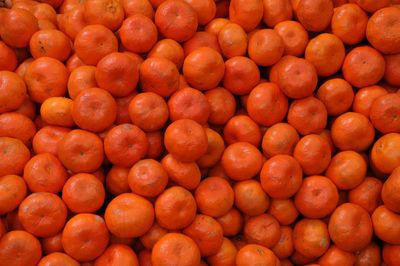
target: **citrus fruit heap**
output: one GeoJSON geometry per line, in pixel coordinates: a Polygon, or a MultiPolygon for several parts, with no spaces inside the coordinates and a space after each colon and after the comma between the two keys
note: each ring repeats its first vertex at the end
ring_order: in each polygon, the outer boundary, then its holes
{"type": "Polygon", "coordinates": [[[139,266],[289,266],[293,265],[334,266],[400,266],[400,0],[0,0],[0,266],[139,266]]]}

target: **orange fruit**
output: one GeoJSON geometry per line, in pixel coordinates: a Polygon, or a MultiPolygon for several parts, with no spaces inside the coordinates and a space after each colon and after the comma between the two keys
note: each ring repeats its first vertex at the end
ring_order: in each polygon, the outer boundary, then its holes
{"type": "Polygon", "coordinates": [[[112,234],[118,237],[125,238],[143,236],[151,227],[154,220],[154,210],[152,204],[146,199],[138,195],[131,193],[125,193],[117,196],[110,201],[107,206],[104,214],[106,226],[112,234]],[[130,217],[122,220],[121,217],[130,217]]]}
{"type": "Polygon", "coordinates": [[[236,257],[236,265],[239,266],[248,266],[254,263],[258,263],[260,265],[267,265],[276,266],[280,265],[279,259],[277,258],[271,250],[263,246],[256,244],[247,244],[242,247],[242,248],[238,250],[236,257]]]}
{"type": "Polygon", "coordinates": [[[62,235],[62,244],[66,254],[79,261],[84,262],[93,260],[101,255],[107,247],[109,240],[109,234],[105,223],[102,217],[94,214],[82,213],[83,214],[78,214],[71,218],[65,225],[62,235]]]}

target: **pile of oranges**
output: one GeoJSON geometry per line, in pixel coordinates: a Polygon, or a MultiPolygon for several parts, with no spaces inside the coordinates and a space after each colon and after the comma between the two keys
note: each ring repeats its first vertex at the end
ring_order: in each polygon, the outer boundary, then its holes
{"type": "Polygon", "coordinates": [[[0,0],[0,266],[151,266],[289,266],[293,265],[334,266],[400,266],[400,76],[400,0],[63,0],[0,0]]]}

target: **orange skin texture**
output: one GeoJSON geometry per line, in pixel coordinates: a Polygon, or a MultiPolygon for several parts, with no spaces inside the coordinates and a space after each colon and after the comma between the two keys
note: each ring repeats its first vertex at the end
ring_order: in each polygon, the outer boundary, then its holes
{"type": "Polygon", "coordinates": [[[375,234],[379,237],[378,238],[390,244],[395,245],[399,245],[400,226],[399,225],[400,215],[392,211],[383,205],[377,207],[371,217],[375,234]]]}
{"type": "Polygon", "coordinates": [[[373,231],[372,222],[368,212],[361,207],[357,205],[350,203],[344,203],[337,208],[332,214],[328,226],[330,235],[334,243],[340,248],[346,251],[351,252],[357,251],[362,249],[366,247],[370,242],[372,237],[373,231]],[[358,236],[355,240],[354,236],[358,236]],[[350,239],[352,240],[350,243],[350,239]]]}
{"type": "Polygon", "coordinates": [[[254,216],[259,215],[263,213],[268,209],[270,204],[270,200],[267,194],[263,190],[262,186],[258,181],[252,180],[247,180],[236,183],[234,187],[233,187],[235,195],[235,206],[246,215],[254,216]]]}
{"type": "Polygon", "coordinates": [[[295,249],[302,254],[307,257],[312,258],[320,256],[325,253],[328,249],[330,244],[330,239],[327,226],[322,220],[312,219],[304,219],[297,222],[293,230],[293,240],[295,249]]]}
{"type": "Polygon", "coordinates": [[[399,172],[400,168],[396,168],[384,183],[382,189],[382,200],[386,207],[391,210],[397,213],[400,213],[399,203],[400,199],[395,191],[399,188],[400,184],[400,177],[399,172]]]}
{"type": "Polygon", "coordinates": [[[259,126],[253,119],[246,115],[234,115],[225,125],[223,131],[223,135],[224,141],[228,144],[232,144],[238,142],[247,142],[257,147],[260,143],[262,135],[261,136],[261,131],[259,126]]]}

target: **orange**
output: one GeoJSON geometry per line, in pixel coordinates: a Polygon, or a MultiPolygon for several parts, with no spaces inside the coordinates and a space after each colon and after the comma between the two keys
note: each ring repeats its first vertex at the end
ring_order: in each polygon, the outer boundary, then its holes
{"type": "Polygon", "coordinates": [[[108,230],[115,236],[123,238],[138,237],[144,235],[152,226],[154,219],[154,209],[151,202],[141,196],[131,193],[125,193],[117,196],[110,201],[107,206],[104,215],[108,230]]]}
{"type": "Polygon", "coordinates": [[[183,65],[183,74],[188,84],[197,89],[202,90],[207,90],[215,88],[219,84],[223,77],[225,68],[224,62],[222,56],[218,52],[211,48],[207,47],[201,47],[196,49],[186,56],[183,65]]]}
{"type": "Polygon", "coordinates": [[[115,100],[117,104],[117,116],[115,122],[116,125],[127,123],[130,123],[131,121],[129,116],[129,112],[128,110],[129,104],[133,98],[133,97],[137,95],[137,92],[134,91],[134,92],[124,97],[121,97],[115,98],[115,100]]]}
{"type": "Polygon", "coordinates": [[[8,137],[0,137],[0,176],[11,175],[18,175],[22,174],[25,165],[30,157],[30,152],[23,142],[17,139],[8,137]]]}
{"type": "MultiPolygon", "coordinates": [[[[274,27],[274,29],[281,38],[283,42],[284,48],[284,55],[301,56],[304,52],[308,43],[309,38],[307,32],[304,28],[300,23],[296,21],[286,20],[278,23],[274,27]]],[[[264,0],[264,4],[267,1],[274,1],[272,0],[264,0]]],[[[282,2],[277,2],[280,3],[282,2]]]]}
{"type": "Polygon", "coordinates": [[[24,169],[24,173],[23,177],[30,191],[35,192],[44,192],[57,193],[61,191],[67,179],[67,173],[61,162],[59,160],[55,155],[48,153],[42,153],[32,157],[26,164],[24,169]]]}
{"type": "Polygon", "coordinates": [[[122,124],[112,128],[112,129],[108,131],[104,139],[104,150],[107,157],[109,161],[118,166],[130,167],[138,161],[145,156],[148,150],[148,143],[146,135],[141,129],[134,125],[130,124],[122,124]]]}
{"type": "Polygon", "coordinates": [[[270,200],[267,194],[263,190],[261,185],[259,181],[253,180],[244,180],[246,181],[237,182],[233,188],[235,197],[235,206],[246,215],[255,216],[259,215],[263,213],[268,209],[270,204],[270,200]]]}
{"type": "Polygon", "coordinates": [[[68,90],[69,96],[73,99],[82,91],[86,89],[94,87],[98,87],[97,82],[95,78],[96,67],[92,66],[80,66],[73,70],[70,75],[68,81],[68,90]]]}
{"type": "Polygon", "coordinates": [[[293,14],[291,5],[290,0],[285,0],[281,1],[275,0],[263,0],[263,10],[264,8],[263,17],[263,21],[267,26],[272,28],[278,24],[279,23],[285,21],[289,21],[293,18],[292,17],[293,14]]]}
{"type": "Polygon", "coordinates": [[[26,10],[19,8],[15,8],[11,9],[7,9],[1,14],[2,26],[0,29],[0,37],[4,43],[11,46],[20,48],[28,46],[30,40],[32,36],[35,32],[39,30],[38,26],[38,22],[36,18],[33,14],[26,10]]]}
{"type": "Polygon", "coordinates": [[[252,31],[251,30],[255,29],[260,22],[262,18],[263,14],[263,4],[262,0],[253,0],[249,1],[237,0],[231,0],[229,7],[229,19],[233,22],[238,24],[243,27],[246,32],[252,31]]]}
{"type": "Polygon", "coordinates": [[[98,24],[103,25],[113,31],[117,30],[120,26],[124,18],[124,11],[121,2],[117,0],[88,0],[83,3],[85,9],[84,14],[85,21],[89,24],[98,24]]]}
{"type": "Polygon", "coordinates": [[[127,17],[137,14],[141,14],[146,16],[153,20],[154,16],[154,11],[152,6],[149,0],[122,0],[121,3],[126,16],[127,17]]]}
{"type": "Polygon", "coordinates": [[[303,219],[295,224],[293,231],[293,241],[295,250],[304,256],[311,258],[315,258],[320,256],[324,254],[328,250],[330,243],[330,238],[327,225],[321,220],[317,219],[303,219]]]}
{"type": "Polygon", "coordinates": [[[351,45],[357,44],[361,42],[365,37],[365,33],[368,21],[368,16],[357,4],[347,3],[335,8],[332,18],[331,25],[332,32],[339,38],[343,41],[344,44],[351,45]]]}
{"type": "Polygon", "coordinates": [[[215,17],[216,13],[216,9],[217,9],[215,1],[211,0],[183,0],[187,3],[193,8],[197,15],[199,25],[205,25],[215,17]]]}
{"type": "Polygon", "coordinates": [[[39,129],[35,135],[32,140],[32,144],[34,152],[38,154],[41,153],[50,153],[57,156],[57,152],[58,142],[71,130],[66,128],[53,126],[46,126],[40,129],[39,129]]]}
{"type": "Polygon", "coordinates": [[[108,128],[115,121],[116,117],[117,108],[115,100],[109,92],[103,89],[97,88],[92,88],[81,91],[76,97],[73,101],[72,106],[72,117],[75,123],[81,128],[89,131],[96,132],[101,132],[108,128]]]}
{"type": "Polygon", "coordinates": [[[104,157],[103,144],[101,139],[96,135],[90,132],[84,130],[76,129],[66,134],[59,142],[57,152],[58,157],[65,167],[76,173],[88,172],[92,172],[98,169],[101,165],[103,161],[104,157]]]}
{"type": "Polygon", "coordinates": [[[18,217],[25,230],[38,237],[48,237],[53,236],[62,230],[67,218],[67,208],[61,198],[54,194],[46,192],[39,192],[31,194],[22,201],[19,207],[18,217]]]}
{"type": "Polygon", "coordinates": [[[375,134],[374,128],[370,121],[364,116],[358,113],[352,112],[347,112],[337,117],[333,123],[331,127],[332,140],[336,147],[342,150],[353,150],[358,152],[365,151],[373,142],[375,134]]]}
{"type": "Polygon", "coordinates": [[[231,22],[229,22],[221,28],[218,34],[218,42],[223,56],[227,58],[231,58],[237,56],[243,56],[246,54],[248,43],[248,38],[243,28],[238,24],[231,22]]]}
{"type": "Polygon", "coordinates": [[[372,221],[373,227],[374,232],[377,237],[382,240],[389,244],[396,245],[400,244],[399,238],[400,232],[399,220],[400,222],[400,215],[392,211],[382,204],[381,206],[377,207],[371,217],[372,221]]]}
{"type": "Polygon", "coordinates": [[[385,264],[389,266],[393,266],[398,262],[399,258],[399,253],[400,246],[398,245],[391,245],[385,244],[382,251],[383,260],[385,264]]]}
{"type": "MultiPolygon", "coordinates": [[[[218,17],[210,21],[206,26],[204,30],[206,31],[204,32],[210,33],[214,35],[218,36],[219,31],[227,24],[230,22],[227,18],[218,17]]],[[[221,1],[219,3],[223,2],[225,1],[221,1]]],[[[218,6],[218,3],[217,4],[218,6]]]]}
{"type": "Polygon", "coordinates": [[[83,173],[79,173],[70,177],[66,182],[62,190],[62,198],[69,210],[73,211],[75,213],[93,213],[100,209],[104,202],[105,196],[105,190],[102,182],[97,179],[94,175],[90,174],[83,173]]]}
{"type": "Polygon", "coordinates": [[[348,201],[351,203],[357,204],[365,209],[371,215],[376,208],[382,203],[381,197],[382,185],[382,181],[376,178],[372,177],[366,177],[362,183],[356,187],[349,191],[348,197],[348,201]]]}
{"type": "Polygon", "coordinates": [[[257,175],[260,171],[262,167],[262,156],[260,151],[254,146],[248,143],[244,142],[237,142],[230,145],[225,149],[221,159],[222,166],[227,175],[232,179],[236,181],[240,181],[250,179],[257,175]]]}
{"type": "Polygon", "coordinates": [[[67,85],[69,73],[66,67],[59,61],[53,58],[49,57],[41,57],[36,59],[27,67],[24,79],[26,83],[29,94],[32,100],[36,102],[41,103],[48,98],[53,97],[64,96],[67,90],[67,85]]]}
{"type": "Polygon", "coordinates": [[[262,66],[270,66],[274,64],[279,61],[283,54],[284,50],[284,43],[281,37],[274,30],[270,29],[262,29],[254,32],[249,39],[248,46],[248,52],[249,56],[257,65],[262,66]]]}
{"type": "Polygon", "coordinates": [[[109,29],[104,26],[100,25],[88,25],[81,29],[76,36],[74,43],[75,51],[78,57],[86,64],[91,65],[95,65],[105,56],[113,52],[117,52],[118,48],[118,41],[113,32],[109,29]]]}
{"type": "Polygon", "coordinates": [[[327,33],[323,33],[310,40],[306,48],[305,53],[305,59],[311,62],[315,67],[319,76],[329,76],[339,71],[342,65],[343,61],[345,57],[345,48],[341,40],[335,35],[327,33]]]}
{"type": "Polygon", "coordinates": [[[389,55],[385,56],[385,62],[386,64],[384,77],[385,81],[391,85],[396,86],[400,86],[399,69],[400,61],[400,57],[399,53],[394,55],[389,55]]]}
{"type": "Polygon", "coordinates": [[[188,119],[181,119],[173,122],[169,125],[165,131],[164,139],[164,143],[167,151],[173,155],[179,160],[183,162],[191,162],[195,161],[205,154],[207,151],[208,142],[206,134],[203,127],[195,121],[188,119]]]}
{"type": "Polygon", "coordinates": [[[98,63],[96,68],[95,75],[96,82],[100,88],[102,88],[106,90],[116,97],[122,97],[127,96],[135,90],[139,79],[139,67],[135,63],[137,62],[131,56],[125,53],[116,53],[111,53],[102,58],[98,63]]]}
{"type": "Polygon", "coordinates": [[[233,95],[230,91],[222,87],[218,87],[207,91],[204,94],[209,104],[210,110],[208,121],[213,124],[220,125],[224,124],[234,115],[236,107],[236,102],[233,95]]]}
{"type": "Polygon", "coordinates": [[[356,87],[360,88],[370,86],[375,84],[383,78],[385,70],[385,61],[383,56],[375,49],[369,46],[359,46],[350,51],[346,56],[342,66],[342,72],[345,79],[351,84],[356,87]]]}
{"type": "Polygon", "coordinates": [[[381,252],[380,248],[375,242],[371,242],[367,247],[355,253],[356,257],[356,262],[355,262],[357,266],[366,266],[370,265],[377,266],[381,265],[381,252]]]}
{"type": "Polygon", "coordinates": [[[271,69],[269,78],[272,82],[276,83],[285,94],[290,98],[298,99],[306,97],[311,96],[317,85],[317,73],[315,67],[308,61],[304,59],[293,56],[288,55],[281,58],[281,60],[274,66],[276,75],[272,74],[274,73],[271,69]]]}
{"type": "Polygon", "coordinates": [[[153,92],[161,96],[166,97],[170,96],[173,93],[179,88],[179,72],[175,64],[167,59],[160,57],[150,57],[143,62],[140,67],[140,81],[143,91],[148,92],[153,92]]]}
{"type": "Polygon", "coordinates": [[[280,238],[277,244],[271,249],[274,253],[279,259],[283,259],[287,258],[294,252],[293,235],[293,230],[291,227],[287,226],[282,226],[280,227],[281,235],[280,233],[280,238]]]}
{"type": "Polygon", "coordinates": [[[282,154],[286,154],[290,155],[294,153],[293,152],[295,146],[299,140],[299,136],[296,129],[289,124],[285,123],[276,123],[267,129],[263,137],[262,142],[262,146],[263,154],[268,157],[271,157],[275,155],[282,154]]]}
{"type": "Polygon", "coordinates": [[[211,256],[207,257],[207,261],[211,266],[224,265],[234,265],[236,260],[237,249],[232,242],[232,241],[227,238],[224,237],[223,240],[222,244],[220,248],[217,252],[217,253],[211,256]]]}
{"type": "Polygon", "coordinates": [[[162,166],[167,173],[169,179],[178,185],[186,189],[191,190],[195,189],[199,185],[201,177],[201,173],[198,165],[194,162],[183,162],[174,157],[172,154],[167,154],[161,161],[162,166]]]}
{"type": "Polygon", "coordinates": [[[6,113],[0,114],[0,136],[5,137],[10,137],[18,139],[25,143],[27,145],[29,144],[36,132],[36,128],[34,122],[26,116],[22,114],[15,112],[8,112],[6,113]]]}
{"type": "Polygon", "coordinates": [[[121,167],[117,166],[113,166],[109,171],[106,176],[105,180],[105,184],[106,188],[111,194],[116,196],[120,194],[129,192],[130,190],[129,186],[128,181],[129,168],[121,167]]]}
{"type": "Polygon", "coordinates": [[[238,234],[242,229],[243,225],[243,219],[242,215],[237,209],[233,208],[230,210],[224,215],[217,218],[216,219],[220,225],[221,225],[223,230],[224,236],[234,236],[238,234]]]}
{"type": "Polygon", "coordinates": [[[319,264],[328,266],[341,265],[354,265],[356,260],[355,256],[351,253],[342,250],[335,245],[331,245],[331,246],[326,252],[323,256],[321,256],[319,260],[318,259],[319,264]]]}
{"type": "Polygon", "coordinates": [[[234,201],[234,191],[228,182],[224,178],[220,177],[207,177],[202,181],[196,189],[194,195],[196,202],[198,208],[201,213],[214,217],[219,217],[224,215],[232,208],[234,201]]]}
{"type": "Polygon", "coordinates": [[[189,225],[194,220],[196,213],[197,207],[196,202],[191,192],[180,186],[172,186],[160,194],[157,198],[154,205],[155,213],[156,218],[159,225],[166,229],[171,230],[183,229],[189,225]]]}
{"type": "Polygon", "coordinates": [[[21,177],[14,175],[5,175],[0,178],[0,190],[1,194],[0,199],[0,214],[3,215],[7,213],[12,211],[17,208],[25,197],[27,193],[27,187],[24,181],[21,177]]]}
{"type": "Polygon", "coordinates": [[[378,170],[383,173],[388,174],[392,173],[392,172],[396,167],[400,166],[400,155],[399,151],[400,139],[400,134],[396,133],[390,133],[385,135],[384,135],[377,140],[374,144],[371,150],[371,154],[370,156],[371,160],[371,164],[378,170]]]}
{"type": "Polygon", "coordinates": [[[184,234],[194,240],[199,248],[201,256],[211,256],[216,254],[221,247],[223,242],[223,231],[221,225],[213,218],[209,216],[200,214],[195,217],[192,223],[183,230],[184,234]]]}
{"type": "Polygon", "coordinates": [[[264,126],[270,126],[282,121],[285,117],[288,109],[288,101],[286,96],[275,83],[264,82],[257,85],[250,93],[247,102],[247,110],[251,118],[258,123],[264,126]]]}
{"type": "Polygon", "coordinates": [[[156,242],[162,237],[169,232],[166,229],[161,227],[157,222],[154,222],[152,226],[144,235],[140,237],[140,241],[146,249],[147,248],[152,249],[156,242]]]}
{"type": "Polygon", "coordinates": [[[300,188],[294,198],[296,207],[301,214],[308,218],[314,219],[326,217],[328,215],[333,211],[334,211],[338,203],[339,197],[337,188],[333,182],[328,178],[324,176],[311,176],[304,179],[302,184],[300,188]]]}
{"type": "Polygon", "coordinates": [[[337,153],[333,156],[331,161],[325,173],[325,175],[331,179],[339,189],[345,190],[354,188],[363,182],[367,172],[367,165],[363,157],[359,153],[352,151],[344,151],[337,153]]]}
{"type": "Polygon", "coordinates": [[[174,40],[170,39],[166,38],[168,39],[163,39],[158,41],[152,48],[148,54],[148,57],[161,57],[171,61],[172,62],[176,65],[178,69],[181,69],[184,59],[184,52],[182,47],[179,43],[174,40]]]}
{"type": "Polygon", "coordinates": [[[43,258],[39,261],[38,266],[45,266],[58,265],[62,263],[63,265],[68,266],[79,266],[80,264],[76,260],[64,253],[59,252],[55,252],[43,257],[41,257],[43,258]]]}
{"type": "Polygon", "coordinates": [[[169,113],[168,107],[165,101],[162,97],[157,94],[153,92],[143,92],[145,93],[140,93],[133,97],[129,104],[128,109],[129,116],[131,121],[140,128],[146,131],[153,131],[160,130],[166,123],[168,119],[169,113]]]}
{"type": "Polygon", "coordinates": [[[207,152],[201,157],[197,160],[197,163],[199,167],[205,168],[210,167],[215,165],[219,162],[223,152],[225,148],[225,144],[223,139],[221,135],[215,131],[209,128],[205,128],[205,132],[207,136],[208,141],[207,152]]]}
{"type": "Polygon", "coordinates": [[[203,31],[199,31],[194,34],[192,38],[191,38],[183,44],[184,55],[186,56],[188,55],[195,50],[202,47],[208,47],[212,49],[213,49],[219,53],[221,53],[221,50],[218,42],[218,38],[217,35],[209,32],[203,31]]]}
{"type": "Polygon", "coordinates": [[[358,205],[350,203],[344,203],[337,208],[332,214],[329,221],[329,232],[332,240],[336,245],[338,247],[349,252],[354,252],[363,249],[370,243],[373,233],[372,222],[368,212],[358,205]]]}
{"type": "Polygon", "coordinates": [[[138,266],[139,264],[137,256],[135,253],[129,246],[121,244],[113,244],[108,247],[107,248],[102,255],[95,260],[94,265],[95,266],[112,266],[127,265],[138,266]]]}
{"type": "MultiPolygon", "coordinates": [[[[179,90],[172,94],[168,101],[169,117],[171,121],[175,121],[181,119],[190,119],[198,123],[203,125],[207,122],[210,112],[210,108],[207,100],[204,94],[198,90],[190,87],[179,89],[179,90]]],[[[223,62],[221,57],[221,61],[223,65],[223,62]]],[[[184,67],[185,70],[185,64],[184,67]]]]}
{"type": "Polygon", "coordinates": [[[63,97],[50,97],[43,102],[40,109],[41,116],[44,122],[50,125],[69,127],[73,127],[74,123],[71,112],[72,106],[73,101],[71,99],[63,97]]]}
{"type": "Polygon", "coordinates": [[[309,175],[313,175],[320,174],[325,171],[329,164],[331,160],[331,150],[328,141],[324,138],[319,135],[314,134],[310,134],[305,136],[299,140],[294,149],[293,156],[300,164],[302,168],[304,174],[309,175]]]}
{"type": "Polygon", "coordinates": [[[334,78],[326,81],[320,86],[317,92],[317,98],[325,105],[328,115],[333,116],[337,116],[349,110],[353,103],[354,96],[354,92],[352,87],[346,80],[339,78],[334,78]]]}
{"type": "MultiPolygon", "coordinates": [[[[71,40],[75,40],[78,34],[84,27],[88,25],[84,17],[85,9],[83,4],[79,4],[71,8],[71,9],[64,13],[59,15],[57,20],[58,22],[58,28],[68,36],[71,40]]],[[[63,1],[66,2],[68,1],[63,1]]]]}
{"type": "Polygon", "coordinates": [[[62,245],[61,238],[62,240],[62,232],[50,237],[44,238],[41,240],[41,244],[43,249],[43,253],[46,254],[54,253],[58,252],[62,252],[64,251],[62,245]]]}
{"type": "Polygon", "coordinates": [[[155,245],[152,250],[151,255],[151,259],[152,265],[156,266],[169,265],[192,266],[196,266],[200,265],[200,251],[194,240],[187,236],[183,234],[179,233],[168,233],[161,238],[155,245]]]}
{"type": "Polygon", "coordinates": [[[331,0],[299,0],[297,5],[295,9],[295,13],[299,21],[304,27],[307,30],[313,32],[320,32],[325,30],[330,24],[333,13],[333,4],[331,0]]]}
{"type": "Polygon", "coordinates": [[[247,219],[244,226],[243,233],[246,239],[249,244],[256,244],[261,245],[265,247],[270,248],[274,247],[278,242],[280,238],[281,233],[279,224],[277,220],[271,215],[267,214],[262,214],[257,216],[253,216],[247,219]],[[260,234],[261,230],[264,233],[260,234]]]}
{"type": "Polygon", "coordinates": [[[42,251],[40,243],[37,238],[25,231],[15,230],[17,231],[11,231],[5,234],[0,240],[0,266],[15,265],[33,266],[37,265],[40,260],[42,251]]]}
{"type": "Polygon", "coordinates": [[[71,218],[66,224],[63,230],[62,237],[62,244],[66,254],[79,261],[84,262],[93,260],[101,255],[107,247],[109,240],[109,234],[104,220],[99,215],[84,213],[82,214],[78,214],[71,218]]]}
{"type": "Polygon", "coordinates": [[[250,266],[250,265],[258,263],[260,265],[264,265],[279,266],[280,264],[279,260],[270,249],[267,248],[257,244],[247,244],[242,247],[242,248],[238,250],[236,257],[236,265],[239,266],[250,266]]]}
{"type": "Polygon", "coordinates": [[[400,124],[397,120],[398,115],[400,115],[400,95],[396,93],[389,93],[378,97],[372,102],[370,112],[370,119],[373,126],[378,130],[383,133],[396,133],[400,132],[400,124]]]}
{"type": "Polygon", "coordinates": [[[328,114],[325,106],[322,101],[321,101],[315,97],[311,96],[306,98],[298,99],[294,100],[291,104],[288,111],[287,117],[288,123],[294,127],[301,135],[315,134],[319,133],[326,127],[328,114]],[[306,123],[303,121],[307,121],[306,123]]]}
{"type": "Polygon", "coordinates": [[[366,11],[372,13],[387,6],[388,6],[390,1],[386,0],[378,1],[379,2],[368,0],[363,0],[365,1],[357,0],[349,0],[350,3],[354,3],[358,5],[366,11]]]}
{"type": "Polygon", "coordinates": [[[299,213],[292,199],[282,200],[272,199],[268,210],[268,214],[270,214],[276,218],[281,225],[289,225],[293,223],[297,218],[299,214],[299,213]]]}
{"type": "Polygon", "coordinates": [[[75,69],[81,66],[86,66],[86,64],[78,57],[76,53],[72,54],[66,63],[66,68],[67,66],[68,71],[72,72],[75,69]]]}
{"type": "Polygon", "coordinates": [[[31,53],[34,59],[45,56],[50,57],[57,59],[61,61],[65,61],[69,56],[71,52],[71,44],[69,38],[62,32],[58,30],[53,29],[43,30],[38,31],[31,37],[29,47],[31,53]]]}
{"type": "Polygon", "coordinates": [[[5,70],[10,71],[14,71],[17,67],[18,63],[17,58],[15,51],[4,43],[5,42],[0,41],[0,53],[1,57],[0,62],[0,71],[4,71],[5,70]]]}
{"type": "Polygon", "coordinates": [[[260,128],[258,124],[252,119],[246,115],[236,115],[231,118],[225,125],[223,132],[223,137],[225,141],[228,145],[238,142],[246,142],[258,147],[260,143],[262,137],[260,128]]]}
{"type": "MultiPolygon", "coordinates": [[[[387,6],[389,1],[384,0],[382,8],[376,11],[370,18],[367,25],[366,34],[368,41],[378,50],[383,53],[388,54],[395,54],[400,53],[400,35],[399,31],[400,25],[400,9],[394,6],[392,7],[383,7],[387,6]]],[[[366,2],[371,2],[374,4],[371,0],[366,2]]]]}
{"type": "Polygon", "coordinates": [[[229,59],[225,62],[225,74],[223,80],[223,86],[227,89],[232,93],[236,95],[242,95],[250,93],[253,88],[260,82],[260,72],[256,64],[250,59],[246,57],[242,56],[236,56],[229,59]]]}
{"type": "Polygon", "coordinates": [[[23,79],[16,74],[12,72],[8,71],[0,71],[0,109],[0,113],[8,112],[14,110],[18,108],[22,105],[27,94],[26,86],[23,79]]]}
{"type": "Polygon", "coordinates": [[[168,181],[168,175],[160,163],[155,160],[151,159],[145,159],[139,161],[134,164],[129,173],[128,178],[128,183],[133,193],[146,197],[154,197],[162,193],[167,185],[168,181]]]}
{"type": "Polygon", "coordinates": [[[300,165],[293,156],[285,155],[276,155],[266,161],[264,164],[260,174],[260,179],[262,187],[266,193],[274,199],[287,199],[293,196],[299,189],[301,185],[302,181],[302,170],[300,165]]]}
{"type": "Polygon", "coordinates": [[[140,14],[135,14],[125,19],[121,27],[118,32],[121,40],[121,44],[128,50],[135,53],[141,53],[148,52],[154,45],[157,41],[157,29],[155,25],[152,20],[144,15],[140,14]]]}
{"type": "Polygon", "coordinates": [[[400,199],[397,193],[396,192],[400,184],[399,174],[400,168],[395,168],[391,174],[388,178],[383,184],[382,190],[381,192],[382,196],[382,200],[386,207],[391,210],[397,213],[400,213],[399,203],[400,199]]]}
{"type": "Polygon", "coordinates": [[[182,42],[187,40],[191,38],[195,33],[197,29],[198,25],[198,18],[196,12],[191,5],[183,1],[175,0],[168,0],[162,2],[158,7],[155,13],[155,25],[157,26],[159,33],[163,35],[164,37],[172,39],[178,42],[182,42]]]}

